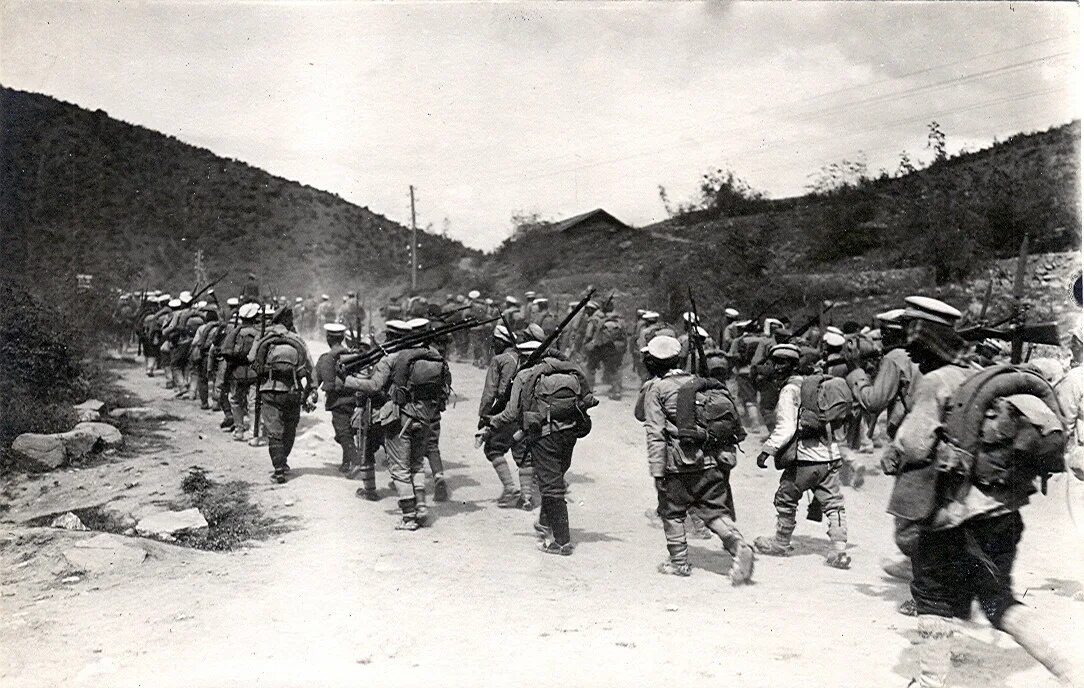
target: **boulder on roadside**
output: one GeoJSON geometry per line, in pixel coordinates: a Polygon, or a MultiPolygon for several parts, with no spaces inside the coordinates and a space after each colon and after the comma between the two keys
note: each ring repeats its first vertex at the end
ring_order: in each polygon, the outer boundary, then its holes
{"type": "Polygon", "coordinates": [[[72,512],[65,512],[67,513],[55,517],[50,524],[50,527],[55,528],[78,531],[85,531],[90,530],[82,522],[77,515],[72,512]]]}
{"type": "Polygon", "coordinates": [[[67,455],[64,442],[59,436],[33,433],[24,433],[16,438],[11,447],[11,452],[17,467],[23,470],[31,472],[45,472],[57,469],[66,462],[67,455]]]}
{"type": "Polygon", "coordinates": [[[89,573],[96,573],[121,570],[134,567],[143,563],[148,552],[121,536],[103,533],[91,538],[81,541],[63,552],[63,557],[73,570],[89,573]]]}
{"type": "Polygon", "coordinates": [[[105,408],[105,402],[93,398],[72,407],[76,410],[79,411],[85,410],[99,413],[105,408]]]}
{"type": "Polygon", "coordinates": [[[164,410],[151,407],[127,407],[123,408],[116,408],[109,412],[109,416],[113,418],[123,418],[131,420],[163,420],[172,418],[171,414],[164,410]]]}
{"type": "Polygon", "coordinates": [[[75,409],[78,422],[96,422],[101,420],[100,412],[86,409],[75,409]]]}
{"type": "Polygon", "coordinates": [[[114,426],[107,423],[97,422],[79,422],[68,434],[75,433],[80,434],[84,434],[95,438],[95,440],[101,442],[102,448],[114,448],[120,446],[123,442],[123,437],[121,431],[114,426]]]}
{"type": "Polygon", "coordinates": [[[180,511],[167,511],[155,513],[140,520],[135,527],[136,533],[148,537],[171,540],[179,533],[183,531],[197,531],[208,527],[208,523],[196,507],[180,511]]]}

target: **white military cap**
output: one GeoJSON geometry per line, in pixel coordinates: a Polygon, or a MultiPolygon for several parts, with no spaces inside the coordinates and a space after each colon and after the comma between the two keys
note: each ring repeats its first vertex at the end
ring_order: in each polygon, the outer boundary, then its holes
{"type": "Polygon", "coordinates": [[[480,298],[481,294],[478,290],[472,290],[467,294],[468,298],[472,299],[476,299],[480,298]]]}
{"type": "Polygon", "coordinates": [[[525,297],[529,299],[534,299],[536,295],[536,291],[526,291],[524,294],[525,297]]]}
{"type": "Polygon", "coordinates": [[[330,299],[329,295],[325,293],[321,295],[321,300],[325,300],[325,301],[330,299]]]}
{"type": "Polygon", "coordinates": [[[191,299],[192,295],[190,291],[186,290],[183,291],[179,293],[179,298],[182,300],[186,299],[191,299]]]}
{"type": "Polygon", "coordinates": [[[241,306],[238,312],[240,318],[245,319],[252,319],[259,315],[261,311],[261,306],[256,303],[248,303],[241,306]]]}
{"type": "Polygon", "coordinates": [[[493,305],[494,303],[493,299],[491,298],[487,298],[486,297],[485,302],[487,305],[493,305]]]}
{"type": "Polygon", "coordinates": [[[657,359],[662,360],[670,359],[678,356],[681,351],[681,344],[676,338],[668,336],[663,335],[652,338],[648,343],[646,348],[648,354],[657,359]]]}
{"type": "Polygon", "coordinates": [[[405,324],[411,331],[421,330],[429,325],[431,321],[429,319],[422,317],[418,317],[407,321],[405,324]]]}
{"type": "Polygon", "coordinates": [[[520,303],[518,299],[511,295],[509,295],[505,297],[505,301],[506,303],[516,305],[520,303]]]}
{"type": "Polygon", "coordinates": [[[228,306],[237,306],[239,303],[239,299],[236,297],[229,297],[226,302],[228,306]]]}
{"type": "Polygon", "coordinates": [[[192,302],[192,295],[187,292],[182,292],[179,298],[179,300],[181,303],[186,305],[192,302]]]}
{"type": "Polygon", "coordinates": [[[401,334],[410,333],[410,326],[404,321],[399,319],[393,319],[385,322],[385,328],[389,331],[401,334]]]}
{"type": "Polygon", "coordinates": [[[797,346],[787,343],[774,345],[769,351],[769,356],[773,358],[793,360],[798,361],[801,355],[800,351],[797,346]]]}
{"type": "Polygon", "coordinates": [[[348,329],[345,324],[337,323],[327,323],[323,325],[324,330],[329,334],[344,334],[348,329]]]}
{"type": "Polygon", "coordinates": [[[208,302],[206,300],[202,300],[197,303],[197,308],[202,308],[206,307],[208,302]]]}
{"type": "Polygon", "coordinates": [[[534,299],[533,303],[536,304],[548,304],[549,301],[548,298],[543,297],[539,297],[534,299]]]}
{"type": "Polygon", "coordinates": [[[826,333],[833,333],[841,335],[844,335],[843,331],[839,327],[832,325],[825,328],[826,333]]]}
{"type": "Polygon", "coordinates": [[[523,353],[530,353],[536,351],[541,347],[541,342],[534,340],[526,339],[516,344],[516,349],[523,353]]]}
{"type": "Polygon", "coordinates": [[[695,314],[690,311],[686,311],[688,312],[683,313],[682,317],[684,321],[690,323],[699,321],[695,314]]]}
{"type": "Polygon", "coordinates": [[[764,319],[763,324],[763,330],[764,334],[770,334],[773,325],[782,326],[782,322],[775,318],[768,317],[764,319]]]}
{"type": "Polygon", "coordinates": [[[961,317],[961,312],[953,307],[939,300],[923,296],[909,296],[904,299],[907,306],[904,315],[908,318],[924,320],[953,327],[961,317]]]}
{"type": "Polygon", "coordinates": [[[649,311],[643,311],[640,316],[643,320],[649,321],[654,320],[658,320],[661,315],[657,312],[648,310],[649,311]]]}
{"type": "Polygon", "coordinates": [[[706,339],[709,337],[709,333],[703,327],[697,326],[696,331],[700,339],[706,339]]]}
{"type": "Polygon", "coordinates": [[[179,308],[183,305],[181,299],[170,299],[167,305],[171,308],[179,308]]]}
{"type": "Polygon", "coordinates": [[[513,341],[508,329],[502,324],[498,324],[494,329],[492,335],[495,338],[510,343],[513,341]]]}
{"type": "Polygon", "coordinates": [[[845,343],[845,336],[834,332],[826,332],[823,337],[823,341],[827,346],[836,347],[842,347],[845,343]]]}
{"type": "Polygon", "coordinates": [[[737,318],[740,314],[738,310],[733,308],[725,308],[724,313],[727,317],[732,319],[737,318]]]}
{"type": "Polygon", "coordinates": [[[875,316],[877,320],[883,323],[893,324],[898,323],[901,318],[905,313],[905,309],[901,308],[896,308],[880,313],[875,316]]]}
{"type": "Polygon", "coordinates": [[[295,303],[302,303],[303,299],[302,297],[296,297],[295,299],[295,303]]]}
{"type": "Polygon", "coordinates": [[[542,342],[546,338],[546,334],[542,327],[536,323],[532,323],[523,329],[523,335],[527,338],[542,342]]]}

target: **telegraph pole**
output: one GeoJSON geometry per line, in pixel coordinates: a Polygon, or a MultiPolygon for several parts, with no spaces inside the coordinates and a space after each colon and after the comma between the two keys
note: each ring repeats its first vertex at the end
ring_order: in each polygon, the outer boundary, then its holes
{"type": "Polygon", "coordinates": [[[410,252],[411,268],[411,294],[414,295],[417,287],[417,233],[415,204],[414,187],[410,184],[411,222],[411,248],[410,252]]]}

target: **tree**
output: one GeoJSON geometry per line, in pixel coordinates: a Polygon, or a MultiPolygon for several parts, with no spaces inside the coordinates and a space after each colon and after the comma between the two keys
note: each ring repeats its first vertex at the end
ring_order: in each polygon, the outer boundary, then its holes
{"type": "Polygon", "coordinates": [[[699,207],[714,217],[732,217],[756,212],[764,206],[764,194],[754,189],[744,180],[738,177],[732,170],[718,168],[703,175],[699,190],[700,195],[699,207]]]}
{"type": "Polygon", "coordinates": [[[822,166],[819,171],[810,175],[806,188],[811,194],[826,195],[841,194],[858,189],[869,181],[868,166],[864,153],[859,151],[857,159],[851,160],[845,159],[822,166]]]}
{"type": "Polygon", "coordinates": [[[900,159],[897,171],[897,176],[903,176],[914,173],[917,169],[911,159],[908,151],[904,150],[900,154],[900,159]]]}
{"type": "Polygon", "coordinates": [[[946,141],[946,136],[939,123],[935,120],[928,125],[927,148],[932,149],[934,153],[933,165],[947,160],[946,141]]]}

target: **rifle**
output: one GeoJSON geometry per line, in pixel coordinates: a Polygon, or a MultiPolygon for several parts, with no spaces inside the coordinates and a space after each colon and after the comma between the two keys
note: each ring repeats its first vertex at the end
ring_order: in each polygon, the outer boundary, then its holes
{"type": "Polygon", "coordinates": [[[822,316],[828,313],[836,305],[829,301],[818,313],[805,322],[791,333],[791,338],[795,339],[805,334],[808,330],[819,322],[822,316]]]}
{"type": "Polygon", "coordinates": [[[702,340],[699,334],[698,329],[699,318],[696,304],[691,287],[687,287],[688,296],[693,317],[693,323],[687,323],[687,329],[689,340],[691,359],[690,364],[691,372],[695,375],[706,376],[707,372],[707,363],[702,340]]]}
{"type": "Polygon", "coordinates": [[[432,319],[441,322],[446,322],[448,318],[454,314],[470,309],[472,305],[467,304],[448,311],[442,312],[433,316],[432,319]]]}
{"type": "MultiPolygon", "coordinates": [[[[253,438],[258,439],[260,435],[260,421],[262,406],[260,389],[260,377],[257,375],[256,385],[257,387],[254,408],[253,438]]],[[[266,318],[265,307],[261,305],[261,320],[260,339],[262,340],[266,333],[266,318]]],[[[259,366],[258,362],[253,362],[259,366]]]]}
{"type": "Polygon", "coordinates": [[[563,331],[579,312],[584,309],[594,293],[594,289],[590,289],[574,308],[568,312],[564,318],[553,331],[543,341],[537,350],[531,353],[521,365],[521,368],[529,367],[541,359],[548,347],[554,343],[563,331]]]}
{"type": "Polygon", "coordinates": [[[613,303],[616,292],[616,289],[613,289],[609,295],[602,305],[602,310],[605,312],[609,312],[613,307],[613,303]]]}
{"type": "Polygon", "coordinates": [[[404,336],[382,345],[376,345],[371,349],[367,351],[340,357],[338,367],[339,375],[344,375],[354,370],[371,366],[386,355],[422,344],[426,344],[442,336],[463,330],[485,325],[500,320],[498,316],[480,321],[473,318],[425,331],[404,336]]]}
{"type": "Polygon", "coordinates": [[[1009,341],[1012,345],[1011,362],[1016,365],[1021,362],[1024,352],[1023,343],[1056,345],[1061,344],[1056,322],[1049,322],[1028,324],[1026,315],[1028,307],[1024,300],[1026,267],[1028,256],[1029,235],[1025,233],[1018,256],[1013,288],[1013,303],[1010,315],[991,325],[982,324],[961,330],[957,333],[966,341],[976,341],[987,338],[1009,341]],[[1004,329],[1000,326],[1011,322],[1010,326],[1004,329]]]}
{"type": "Polygon", "coordinates": [[[192,302],[197,302],[198,297],[214,286],[228,275],[228,271],[225,271],[216,278],[210,281],[203,287],[193,292],[192,297],[192,302]]]}

